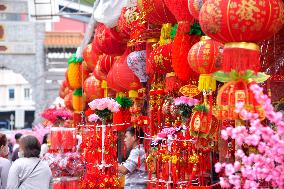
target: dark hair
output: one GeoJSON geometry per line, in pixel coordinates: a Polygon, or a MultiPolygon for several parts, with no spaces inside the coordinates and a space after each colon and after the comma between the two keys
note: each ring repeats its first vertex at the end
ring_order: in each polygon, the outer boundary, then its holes
{"type": "Polygon", "coordinates": [[[139,143],[142,144],[144,139],[144,133],[142,128],[135,128],[132,126],[130,127],[128,127],[125,132],[125,133],[128,132],[133,136],[136,135],[136,138],[139,139],[139,143]]]}
{"type": "Polygon", "coordinates": [[[21,138],[23,134],[19,133],[18,133],[16,134],[15,135],[15,139],[17,140],[21,138]]]}
{"type": "Polygon", "coordinates": [[[6,146],[7,142],[7,138],[5,134],[0,133],[0,148],[2,146],[6,146]]]}
{"type": "Polygon", "coordinates": [[[43,138],[42,144],[47,144],[47,140],[49,133],[46,133],[43,138]]]}
{"type": "Polygon", "coordinates": [[[41,146],[38,140],[35,136],[30,135],[26,136],[22,138],[21,137],[20,144],[23,149],[24,157],[30,158],[31,157],[39,157],[41,149],[41,146]]]}

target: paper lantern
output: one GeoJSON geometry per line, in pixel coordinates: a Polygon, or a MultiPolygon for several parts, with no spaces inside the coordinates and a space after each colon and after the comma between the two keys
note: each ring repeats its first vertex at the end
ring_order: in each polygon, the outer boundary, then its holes
{"type": "Polygon", "coordinates": [[[97,98],[103,98],[104,96],[104,89],[101,88],[101,81],[96,79],[95,76],[89,76],[84,82],[83,89],[86,96],[88,102],[89,102],[97,98]]]}
{"type": "Polygon", "coordinates": [[[112,55],[115,56],[123,54],[126,48],[126,43],[124,43],[113,37],[109,28],[102,24],[98,25],[95,31],[94,39],[93,43],[95,43],[100,50],[104,53],[108,55],[112,55]]]}
{"type": "Polygon", "coordinates": [[[81,87],[80,89],[76,89],[73,94],[72,99],[72,104],[74,111],[75,112],[79,112],[84,111],[84,110],[86,106],[86,97],[83,95],[81,87]]]}
{"type": "Polygon", "coordinates": [[[253,94],[249,89],[249,84],[246,82],[241,80],[239,81],[233,81],[225,84],[219,89],[216,102],[216,106],[214,109],[214,114],[218,120],[231,120],[240,119],[239,114],[235,112],[236,104],[240,102],[244,103],[244,108],[248,111],[253,113],[257,113],[260,115],[260,119],[264,119],[265,117],[263,109],[261,107],[256,101],[253,94]]]}
{"type": "Polygon", "coordinates": [[[139,0],[138,2],[138,6],[140,10],[140,11],[145,13],[145,17],[148,22],[153,24],[160,25],[161,25],[165,23],[175,23],[176,21],[174,16],[168,9],[163,0],[139,0]]]}
{"type": "Polygon", "coordinates": [[[172,64],[172,43],[171,43],[160,46],[152,51],[149,57],[149,61],[147,62],[148,64],[149,62],[151,70],[150,68],[149,74],[153,75],[154,74],[156,73],[161,74],[165,74],[173,71],[172,64]]]}
{"type": "Polygon", "coordinates": [[[107,84],[109,88],[117,92],[126,91],[126,89],[120,86],[117,81],[116,78],[115,79],[113,72],[114,74],[113,69],[111,69],[108,74],[107,77],[106,82],[107,80],[107,84]]]}
{"type": "Polygon", "coordinates": [[[127,64],[128,66],[135,74],[140,80],[141,83],[143,83],[147,82],[148,78],[148,75],[146,73],[146,51],[144,50],[140,51],[135,51],[130,53],[127,58],[127,64]]]}
{"type": "Polygon", "coordinates": [[[64,101],[65,107],[69,109],[69,110],[73,110],[72,100],[73,92],[72,90],[71,92],[70,92],[64,97],[64,101]]]}
{"type": "Polygon", "coordinates": [[[189,22],[189,24],[193,23],[194,20],[188,9],[188,0],[179,0],[178,2],[175,0],[164,0],[164,1],[168,8],[175,17],[177,21],[185,21],[189,22]]]}
{"type": "Polygon", "coordinates": [[[178,78],[184,81],[197,81],[198,79],[198,74],[192,70],[188,63],[187,58],[190,48],[200,40],[200,36],[196,35],[192,35],[188,34],[191,28],[180,24],[179,23],[177,35],[175,36],[172,47],[172,66],[178,78]]]}
{"type": "Polygon", "coordinates": [[[92,44],[89,44],[84,48],[83,53],[83,58],[86,63],[87,66],[90,71],[93,71],[94,69],[99,55],[95,53],[92,49],[93,48],[92,44]]]}
{"type": "Polygon", "coordinates": [[[72,89],[76,89],[81,87],[82,85],[82,72],[81,68],[82,58],[76,58],[76,56],[74,53],[70,59],[69,57],[68,64],[68,68],[67,72],[68,78],[69,83],[72,89]]]}
{"type": "Polygon", "coordinates": [[[111,68],[115,61],[115,57],[113,56],[108,55],[104,54],[100,56],[98,60],[97,64],[93,73],[94,73],[95,77],[99,80],[106,80],[106,77],[111,68]]]}
{"type": "Polygon", "coordinates": [[[219,69],[221,65],[221,50],[224,46],[222,44],[207,37],[202,37],[201,41],[192,46],[188,54],[188,62],[191,68],[196,72],[200,74],[198,88],[200,91],[207,90],[216,90],[216,82],[211,75],[211,74],[219,69]]]}
{"type": "Polygon", "coordinates": [[[207,0],[188,0],[188,8],[191,15],[197,20],[199,19],[199,14],[201,9],[203,5],[206,1],[207,0]]]}

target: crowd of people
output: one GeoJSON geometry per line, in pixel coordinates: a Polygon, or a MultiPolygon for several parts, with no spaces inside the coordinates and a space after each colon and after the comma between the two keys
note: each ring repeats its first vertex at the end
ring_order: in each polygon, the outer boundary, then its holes
{"type": "MultiPolygon", "coordinates": [[[[51,188],[52,182],[52,173],[47,163],[40,159],[48,152],[48,147],[47,143],[49,136],[48,134],[45,135],[41,144],[35,136],[29,135],[24,136],[19,133],[15,135],[15,145],[9,140],[5,134],[0,133],[0,173],[1,177],[0,182],[0,189],[47,189],[51,188]]],[[[144,164],[146,158],[143,142],[144,134],[142,130],[137,131],[134,127],[130,127],[126,130],[124,142],[129,152],[129,155],[125,162],[120,165],[118,170],[121,175],[125,175],[125,188],[129,189],[133,188],[138,189],[146,189],[147,172],[146,172],[144,164]],[[138,161],[140,157],[141,165],[140,167],[138,161]]]]}

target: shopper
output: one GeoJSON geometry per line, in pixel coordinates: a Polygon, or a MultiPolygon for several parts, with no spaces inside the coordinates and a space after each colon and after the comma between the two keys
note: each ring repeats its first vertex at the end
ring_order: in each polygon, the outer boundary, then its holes
{"type": "Polygon", "coordinates": [[[51,176],[51,171],[49,167],[46,163],[41,161],[39,158],[41,146],[37,138],[33,136],[26,136],[21,138],[20,142],[19,153],[19,157],[23,157],[16,160],[12,165],[10,169],[8,178],[7,189],[49,189],[52,175],[51,176]]]}
{"type": "Polygon", "coordinates": [[[43,138],[42,145],[41,143],[41,148],[40,157],[42,158],[48,151],[48,145],[49,137],[49,133],[46,133],[43,138]]]}
{"type": "Polygon", "coordinates": [[[7,184],[7,180],[9,171],[11,165],[9,160],[7,159],[9,152],[9,151],[7,143],[7,138],[5,134],[0,133],[0,177],[1,175],[0,182],[0,189],[6,189],[7,184]]]}
{"type": "Polygon", "coordinates": [[[120,165],[118,170],[120,174],[125,175],[125,189],[146,189],[147,187],[147,181],[148,177],[147,173],[145,169],[145,161],[146,157],[145,152],[143,145],[143,142],[144,134],[142,129],[138,130],[133,127],[129,127],[126,131],[124,140],[127,150],[131,150],[129,156],[125,162],[120,165]],[[140,161],[139,160],[140,157],[140,161]]]}
{"type": "Polygon", "coordinates": [[[15,138],[16,142],[13,147],[12,160],[13,161],[17,160],[19,157],[18,158],[19,148],[19,142],[22,136],[22,134],[21,133],[17,133],[16,135],[15,133],[15,138]]]}

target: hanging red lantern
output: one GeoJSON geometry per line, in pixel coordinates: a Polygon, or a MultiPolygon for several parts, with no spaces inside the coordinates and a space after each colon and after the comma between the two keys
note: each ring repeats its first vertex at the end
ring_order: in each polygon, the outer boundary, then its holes
{"type": "Polygon", "coordinates": [[[190,23],[193,23],[194,20],[188,9],[188,0],[179,0],[178,2],[175,0],[164,0],[165,3],[168,8],[175,17],[177,21],[186,21],[190,23]]]}
{"type": "Polygon", "coordinates": [[[113,37],[109,28],[102,24],[98,25],[95,31],[95,34],[93,42],[103,53],[114,56],[123,54],[126,48],[126,43],[124,43],[113,37]]]}
{"type": "Polygon", "coordinates": [[[107,77],[106,82],[107,80],[107,84],[110,89],[115,91],[117,92],[126,91],[126,89],[121,87],[122,86],[118,85],[116,78],[115,79],[113,72],[114,74],[113,69],[111,69],[108,74],[107,77]]]}
{"type": "Polygon", "coordinates": [[[96,79],[95,76],[89,76],[84,82],[83,89],[86,96],[88,102],[89,102],[95,99],[99,98],[103,98],[104,96],[104,89],[101,88],[101,81],[96,79]]]}
{"type": "Polygon", "coordinates": [[[212,115],[209,114],[211,113],[199,111],[193,111],[192,115],[191,116],[189,125],[190,127],[190,132],[192,136],[196,136],[206,138],[208,135],[210,131],[212,122],[212,115]]]}
{"type": "Polygon", "coordinates": [[[104,54],[99,57],[99,58],[96,66],[93,73],[94,73],[95,77],[99,80],[106,80],[107,75],[110,70],[116,59],[114,56],[112,56],[104,54]]]}
{"type": "Polygon", "coordinates": [[[216,90],[216,82],[210,74],[218,70],[221,66],[221,54],[220,52],[223,47],[224,46],[220,43],[209,38],[205,36],[206,37],[202,37],[201,41],[192,46],[188,54],[188,62],[191,68],[196,72],[200,74],[198,88],[200,91],[207,90],[216,90]]]}
{"type": "Polygon", "coordinates": [[[92,44],[89,44],[84,48],[83,53],[83,58],[89,70],[92,71],[94,70],[97,60],[99,55],[94,53],[94,51],[92,49],[92,44]]]}
{"type": "Polygon", "coordinates": [[[177,35],[175,36],[172,47],[172,66],[178,78],[184,81],[197,81],[198,79],[198,74],[193,71],[189,65],[187,59],[188,53],[191,47],[195,44],[200,40],[200,36],[196,35],[192,35],[188,34],[191,28],[186,25],[179,24],[178,29],[177,35]]]}
{"type": "MultiPolygon", "coordinates": [[[[112,68],[113,76],[119,86],[129,91],[133,92],[141,88],[140,80],[139,79],[128,66],[127,63],[127,57],[131,51],[129,50],[131,49],[127,49],[124,54],[120,57],[118,61],[116,61],[112,68]]],[[[130,97],[135,97],[137,96],[137,92],[134,93],[133,94],[129,93],[130,97]]]]}
{"type": "Polygon", "coordinates": [[[284,15],[283,13],[284,5],[283,1],[279,0],[248,1],[238,0],[227,1],[225,0],[207,0],[200,12],[200,22],[203,32],[214,39],[222,42],[226,42],[224,50],[222,69],[226,71],[236,70],[242,72],[248,69],[259,71],[260,67],[260,60],[259,62],[260,51],[258,46],[251,42],[258,42],[269,38],[278,31],[280,30],[284,22],[284,15]]]}
{"type": "Polygon", "coordinates": [[[69,109],[69,110],[73,110],[72,100],[73,92],[72,90],[71,92],[67,94],[64,98],[64,101],[65,107],[69,109]]]}
{"type": "Polygon", "coordinates": [[[151,69],[149,70],[149,74],[152,75],[156,73],[161,74],[165,74],[173,71],[172,66],[172,43],[170,43],[161,46],[153,50],[150,55],[147,64],[150,64],[149,68],[150,67],[151,69]]]}
{"type": "Polygon", "coordinates": [[[207,0],[188,0],[188,8],[191,15],[197,20],[199,19],[199,14],[201,9],[203,5],[206,1],[207,0]]]}
{"type": "Polygon", "coordinates": [[[145,13],[145,17],[148,22],[153,24],[160,25],[164,24],[165,23],[175,23],[176,21],[174,16],[168,9],[163,0],[141,0],[139,1],[138,2],[138,6],[140,10],[140,11],[145,13]]]}

